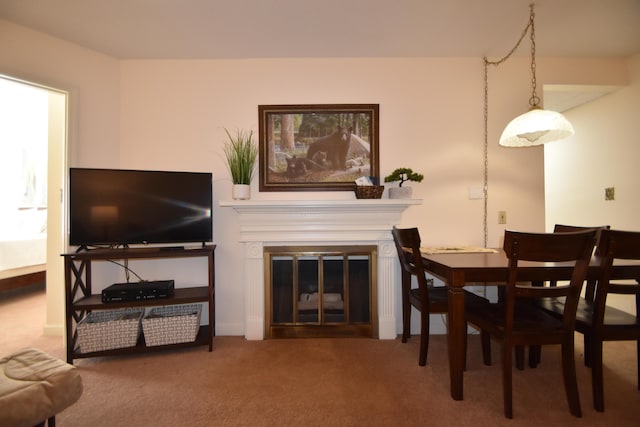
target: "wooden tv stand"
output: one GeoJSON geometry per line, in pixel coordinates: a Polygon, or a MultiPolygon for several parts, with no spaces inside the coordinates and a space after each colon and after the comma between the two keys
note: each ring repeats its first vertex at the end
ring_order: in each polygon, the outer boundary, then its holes
{"type": "Polygon", "coordinates": [[[207,345],[211,353],[215,331],[215,262],[214,255],[216,244],[193,248],[143,248],[97,249],[74,253],[63,253],[65,268],[65,299],[66,303],[65,316],[67,362],[73,364],[73,359],[103,356],[111,356],[156,351],[174,348],[207,345]],[[92,311],[139,307],[145,307],[196,303],[199,302],[208,302],[209,325],[202,325],[194,342],[146,347],[142,334],[136,346],[95,352],[82,353],[76,349],[77,341],[77,324],[92,311]],[[205,256],[208,260],[207,285],[182,288],[176,288],[173,297],[158,299],[102,303],[101,294],[93,294],[92,289],[92,263],[96,261],[148,259],[193,258],[205,256]]]}

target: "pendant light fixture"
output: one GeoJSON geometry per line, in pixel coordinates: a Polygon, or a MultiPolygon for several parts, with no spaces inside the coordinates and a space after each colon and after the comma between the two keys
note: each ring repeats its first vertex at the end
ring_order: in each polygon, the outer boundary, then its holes
{"type": "Polygon", "coordinates": [[[505,128],[499,140],[499,145],[510,147],[519,147],[534,146],[566,138],[574,134],[574,130],[570,122],[561,113],[543,109],[540,105],[540,99],[537,94],[536,68],[535,19],[534,5],[533,2],[530,6],[530,17],[529,22],[515,48],[519,45],[527,31],[530,30],[531,50],[531,60],[532,94],[529,100],[530,108],[528,112],[513,119],[505,128]]]}
{"type": "Polygon", "coordinates": [[[484,168],[484,244],[487,248],[488,240],[488,183],[489,179],[488,168],[488,69],[490,65],[498,66],[510,58],[520,45],[530,29],[531,51],[531,64],[532,94],[529,100],[530,108],[528,112],[517,117],[508,124],[501,135],[499,142],[500,146],[515,147],[521,147],[534,146],[566,138],[574,134],[573,125],[561,114],[553,111],[541,109],[540,100],[537,94],[536,67],[535,56],[536,52],[535,37],[535,21],[534,2],[530,6],[530,18],[519,39],[507,55],[500,59],[491,62],[485,55],[483,59],[484,65],[484,148],[483,152],[484,168]]]}

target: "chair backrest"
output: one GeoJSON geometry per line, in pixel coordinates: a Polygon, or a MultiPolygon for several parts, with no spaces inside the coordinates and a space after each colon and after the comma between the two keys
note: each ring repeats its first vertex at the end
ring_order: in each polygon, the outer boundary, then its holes
{"type": "Polygon", "coordinates": [[[393,226],[392,233],[401,266],[405,274],[415,275],[418,280],[419,287],[426,286],[427,284],[420,250],[421,240],[418,228],[398,228],[393,226]]]}
{"type": "Polygon", "coordinates": [[[594,324],[602,324],[606,305],[607,295],[611,293],[618,294],[636,295],[636,316],[640,316],[640,278],[636,279],[636,283],[610,282],[611,270],[615,259],[633,260],[640,261],[640,232],[615,230],[603,230],[599,245],[601,273],[599,277],[596,293],[595,300],[594,324]]]}
{"type": "Polygon", "coordinates": [[[610,229],[610,225],[598,226],[579,226],[560,224],[555,224],[554,229],[554,233],[563,232],[571,232],[589,230],[594,229],[599,230],[606,229],[610,229]]]}
{"type": "Polygon", "coordinates": [[[517,300],[523,298],[566,297],[564,306],[563,323],[564,327],[573,329],[578,301],[583,283],[586,277],[596,237],[596,230],[591,229],[582,231],[559,233],[530,233],[505,230],[504,249],[509,261],[509,272],[505,299],[507,304],[506,309],[507,323],[509,329],[514,325],[507,319],[513,319],[514,308],[517,300]],[[571,262],[573,266],[571,278],[567,284],[549,287],[539,286],[519,282],[518,267],[520,261],[549,262],[571,262]]]}
{"type": "Polygon", "coordinates": [[[597,254],[601,233],[601,231],[606,229],[606,230],[610,229],[610,225],[598,226],[588,227],[590,226],[579,226],[560,224],[555,224],[554,229],[554,233],[573,232],[577,231],[592,230],[592,229],[597,231],[596,238],[595,249],[597,254]]]}
{"type": "MultiPolygon", "coordinates": [[[[596,230],[595,255],[598,255],[599,249],[598,250],[601,233],[602,230],[606,230],[610,229],[610,225],[598,226],[579,226],[560,224],[555,224],[554,229],[554,233],[559,233],[580,231],[589,230],[596,230]]],[[[597,281],[594,279],[587,281],[587,285],[585,291],[585,295],[587,299],[593,301],[595,294],[595,290],[597,281]]],[[[554,286],[558,283],[555,281],[550,281],[551,286],[554,286]]]]}

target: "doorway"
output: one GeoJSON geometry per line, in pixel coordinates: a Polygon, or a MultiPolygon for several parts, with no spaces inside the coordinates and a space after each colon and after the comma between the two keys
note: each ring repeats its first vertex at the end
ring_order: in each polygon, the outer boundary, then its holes
{"type": "Polygon", "coordinates": [[[64,250],[63,203],[62,196],[65,183],[65,174],[67,146],[67,116],[68,92],[5,76],[0,74],[0,107],[2,124],[0,132],[0,154],[3,185],[3,206],[0,216],[3,222],[13,224],[3,229],[0,241],[3,246],[22,258],[12,260],[12,264],[0,268],[0,272],[8,276],[34,270],[46,270],[47,312],[44,335],[62,335],[64,330],[64,278],[62,261],[60,255],[64,250]]]}

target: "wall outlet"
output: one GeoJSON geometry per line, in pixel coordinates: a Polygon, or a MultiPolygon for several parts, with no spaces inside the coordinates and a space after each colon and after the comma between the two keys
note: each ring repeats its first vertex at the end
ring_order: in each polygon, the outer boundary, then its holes
{"type": "Polygon", "coordinates": [[[498,224],[506,224],[507,220],[506,213],[506,211],[499,211],[498,214],[498,224]]]}

